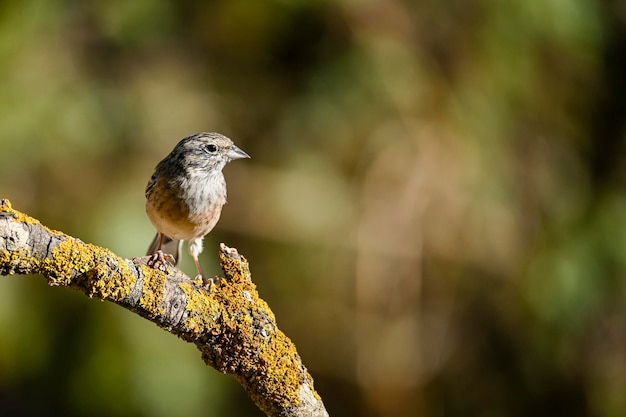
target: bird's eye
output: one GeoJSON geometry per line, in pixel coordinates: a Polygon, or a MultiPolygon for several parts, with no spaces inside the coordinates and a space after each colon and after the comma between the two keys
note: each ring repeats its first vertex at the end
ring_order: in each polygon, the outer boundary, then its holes
{"type": "Polygon", "coordinates": [[[206,146],[206,150],[210,153],[215,153],[217,150],[217,146],[213,144],[209,144],[206,146]]]}

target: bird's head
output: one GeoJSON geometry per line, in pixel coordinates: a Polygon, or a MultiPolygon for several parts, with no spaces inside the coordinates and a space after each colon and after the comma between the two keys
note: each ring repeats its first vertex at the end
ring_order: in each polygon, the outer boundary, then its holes
{"type": "Polygon", "coordinates": [[[217,170],[221,171],[227,163],[235,159],[250,158],[250,156],[234,144],[231,139],[218,133],[206,133],[204,132],[195,134],[185,138],[178,143],[173,151],[182,156],[187,167],[194,170],[217,170]]]}

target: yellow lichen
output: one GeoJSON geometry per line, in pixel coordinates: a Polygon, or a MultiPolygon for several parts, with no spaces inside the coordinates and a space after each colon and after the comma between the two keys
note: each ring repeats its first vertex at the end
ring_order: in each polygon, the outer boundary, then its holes
{"type": "Polygon", "coordinates": [[[300,361],[293,343],[281,332],[275,328],[275,318],[268,305],[259,298],[255,286],[249,278],[248,264],[237,260],[222,258],[222,265],[232,279],[221,282],[214,289],[212,295],[221,308],[219,321],[223,327],[219,346],[210,346],[211,349],[220,348],[221,358],[205,355],[218,363],[212,364],[223,372],[233,372],[238,380],[247,387],[256,404],[280,404],[285,407],[299,403],[299,389],[303,382],[300,370],[300,361]],[[264,327],[263,320],[269,332],[263,335],[259,330],[259,324],[264,327]],[[235,363],[223,362],[229,358],[237,358],[235,363]]]}
{"type": "MultiPolygon", "coordinates": [[[[104,266],[99,263],[93,271],[90,282],[90,291],[88,295],[91,297],[95,296],[104,300],[108,298],[116,300],[120,300],[129,295],[133,286],[136,282],[136,277],[131,272],[127,263],[120,258],[111,253],[107,249],[98,248],[102,254],[108,257],[108,259],[115,259],[117,262],[109,267],[104,266]]],[[[107,259],[101,257],[100,259],[107,259]]]]}
{"type": "Polygon", "coordinates": [[[61,241],[59,245],[53,249],[49,257],[43,260],[42,265],[42,269],[48,272],[47,276],[49,285],[56,286],[65,286],[70,285],[74,276],[80,274],[84,273],[94,268],[95,264],[90,245],[83,244],[73,239],[69,238],[61,241]]]}
{"type": "Polygon", "coordinates": [[[23,213],[12,208],[11,202],[7,199],[0,199],[0,212],[4,212],[12,214],[17,222],[28,224],[40,224],[39,221],[23,213]]]}
{"type": "Polygon", "coordinates": [[[273,403],[280,403],[285,407],[291,405],[298,404],[299,400],[299,389],[302,382],[302,376],[299,369],[299,358],[295,346],[288,337],[278,330],[276,330],[274,337],[266,338],[265,342],[260,346],[259,353],[260,363],[264,364],[264,382],[266,389],[265,394],[270,396],[273,403]]]}
{"type": "Polygon", "coordinates": [[[228,280],[234,283],[240,283],[251,282],[250,278],[250,274],[247,261],[244,256],[240,256],[241,260],[226,256],[223,252],[220,252],[220,263],[226,274],[228,278],[228,280]]]}
{"type": "Polygon", "coordinates": [[[200,291],[188,282],[182,282],[179,286],[185,294],[187,299],[186,309],[190,312],[186,324],[191,332],[198,335],[203,333],[208,329],[214,327],[214,317],[216,317],[219,312],[215,302],[211,302],[210,295],[204,291],[200,291]]]}
{"type": "Polygon", "coordinates": [[[141,307],[155,316],[164,314],[164,310],[162,304],[165,290],[166,276],[161,272],[141,264],[141,268],[144,275],[143,288],[142,295],[139,301],[141,307]]]}
{"type": "Polygon", "coordinates": [[[22,273],[32,273],[32,270],[37,267],[38,261],[36,258],[32,257],[28,248],[24,248],[16,251],[0,251],[0,265],[4,265],[5,270],[7,274],[22,273]]]}
{"type": "Polygon", "coordinates": [[[90,244],[86,244],[71,238],[66,238],[61,241],[58,246],[52,249],[50,256],[43,260],[41,264],[41,269],[44,275],[47,276],[49,285],[56,286],[70,286],[81,290],[89,296],[104,299],[110,298],[120,300],[129,294],[136,280],[125,261],[106,249],[90,244]],[[108,264],[102,264],[108,260],[108,264]]]}

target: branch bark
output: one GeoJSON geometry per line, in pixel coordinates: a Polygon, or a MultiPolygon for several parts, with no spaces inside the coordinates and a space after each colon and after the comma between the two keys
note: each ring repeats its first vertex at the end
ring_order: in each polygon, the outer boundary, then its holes
{"type": "Polygon", "coordinates": [[[111,301],[151,321],[164,329],[197,346],[205,363],[224,373],[230,373],[239,381],[257,406],[269,416],[293,417],[300,416],[328,416],[321,399],[314,389],[312,378],[303,364],[292,341],[278,329],[274,315],[267,304],[260,298],[252,281],[248,261],[234,249],[220,244],[220,262],[225,275],[213,285],[210,293],[203,289],[201,282],[193,280],[176,268],[168,267],[165,273],[146,266],[148,257],[123,259],[107,249],[86,243],[60,232],[45,227],[37,220],[12,208],[8,200],[0,199],[0,275],[23,274],[41,274],[51,286],[66,286],[77,290],[92,298],[111,301]]]}

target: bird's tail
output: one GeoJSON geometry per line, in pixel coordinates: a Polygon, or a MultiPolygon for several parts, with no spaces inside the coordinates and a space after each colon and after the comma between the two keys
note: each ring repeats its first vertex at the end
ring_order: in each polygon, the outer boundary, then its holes
{"type": "MultiPolygon", "coordinates": [[[[162,242],[161,249],[163,253],[168,254],[174,257],[175,261],[175,266],[178,262],[182,248],[183,241],[179,240],[175,240],[170,238],[166,236],[163,236],[163,240],[162,242]]],[[[157,252],[159,245],[161,236],[158,232],[150,245],[146,255],[151,255],[157,252]]]]}

